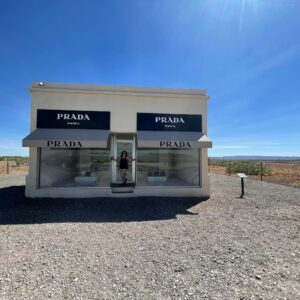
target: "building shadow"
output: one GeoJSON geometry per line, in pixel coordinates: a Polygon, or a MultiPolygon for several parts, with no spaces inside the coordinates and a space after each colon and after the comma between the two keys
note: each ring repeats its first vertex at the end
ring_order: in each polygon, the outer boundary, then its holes
{"type": "Polygon", "coordinates": [[[145,221],[175,219],[177,214],[186,215],[194,215],[194,213],[189,212],[188,209],[208,199],[206,198],[192,197],[160,197],[104,198],[67,199],[65,198],[38,198],[34,199],[26,198],[24,194],[25,190],[24,186],[13,186],[0,189],[0,225],[11,224],[30,224],[49,223],[72,222],[122,222],[145,221]]]}

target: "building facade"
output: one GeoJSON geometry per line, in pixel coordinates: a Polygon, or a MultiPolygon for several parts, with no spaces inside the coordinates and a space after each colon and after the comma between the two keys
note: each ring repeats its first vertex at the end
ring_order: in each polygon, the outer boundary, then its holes
{"type": "Polygon", "coordinates": [[[32,95],[31,108],[30,134],[23,139],[23,147],[29,147],[29,173],[26,179],[26,197],[102,197],[165,196],[177,197],[185,196],[210,197],[207,148],[212,147],[212,143],[207,136],[207,105],[208,97],[205,90],[128,87],[71,84],[33,83],[30,91],[32,95]],[[129,163],[127,185],[122,184],[117,159],[122,151],[126,151],[132,159],[129,163]]]}

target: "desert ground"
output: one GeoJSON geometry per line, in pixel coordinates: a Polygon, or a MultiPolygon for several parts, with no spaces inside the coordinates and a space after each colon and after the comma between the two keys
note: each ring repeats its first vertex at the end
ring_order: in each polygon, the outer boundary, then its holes
{"type": "Polygon", "coordinates": [[[211,178],[211,199],[185,198],[72,199],[28,199],[24,197],[24,175],[0,176],[0,299],[169,299],[299,299],[300,295],[300,258],[299,239],[300,189],[281,185],[251,180],[246,180],[246,194],[244,199],[240,199],[240,183],[237,177],[213,174],[211,178]]]}
{"type": "MultiPolygon", "coordinates": [[[[272,162],[263,162],[263,165],[267,167],[271,171],[271,175],[263,176],[263,181],[280,184],[297,187],[300,187],[300,161],[288,162],[283,161],[279,162],[272,162]]],[[[226,172],[226,167],[217,165],[210,165],[209,168],[210,173],[216,174],[229,175],[226,172]]],[[[249,175],[249,178],[256,180],[261,180],[261,176],[255,176],[249,175]]],[[[259,163],[261,162],[256,162],[259,163]]],[[[230,174],[233,175],[235,174],[230,174]]]]}

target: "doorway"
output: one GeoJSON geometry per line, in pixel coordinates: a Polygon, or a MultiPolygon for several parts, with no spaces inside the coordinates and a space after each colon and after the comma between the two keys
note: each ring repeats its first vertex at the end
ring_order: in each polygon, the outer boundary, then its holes
{"type": "MultiPolygon", "coordinates": [[[[112,177],[111,179],[112,183],[116,184],[120,184],[123,182],[122,181],[119,170],[119,159],[122,152],[122,151],[126,151],[127,152],[129,157],[131,158],[135,158],[136,156],[135,145],[135,136],[131,136],[131,138],[127,137],[125,138],[121,136],[113,136],[112,141],[112,154],[115,159],[118,161],[112,160],[112,177]]],[[[129,161],[128,164],[128,168],[127,183],[130,184],[135,184],[136,178],[135,173],[136,175],[135,169],[136,171],[136,161],[129,161]]]]}

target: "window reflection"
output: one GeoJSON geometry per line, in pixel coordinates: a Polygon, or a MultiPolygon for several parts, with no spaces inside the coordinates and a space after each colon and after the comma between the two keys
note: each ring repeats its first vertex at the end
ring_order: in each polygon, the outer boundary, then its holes
{"type": "Polygon", "coordinates": [[[139,186],[199,186],[199,160],[198,149],[138,149],[137,154],[137,182],[139,186]]]}
{"type": "Polygon", "coordinates": [[[62,187],[87,186],[106,187],[110,185],[110,151],[105,149],[57,149],[41,148],[40,173],[40,187],[62,187]]]}

